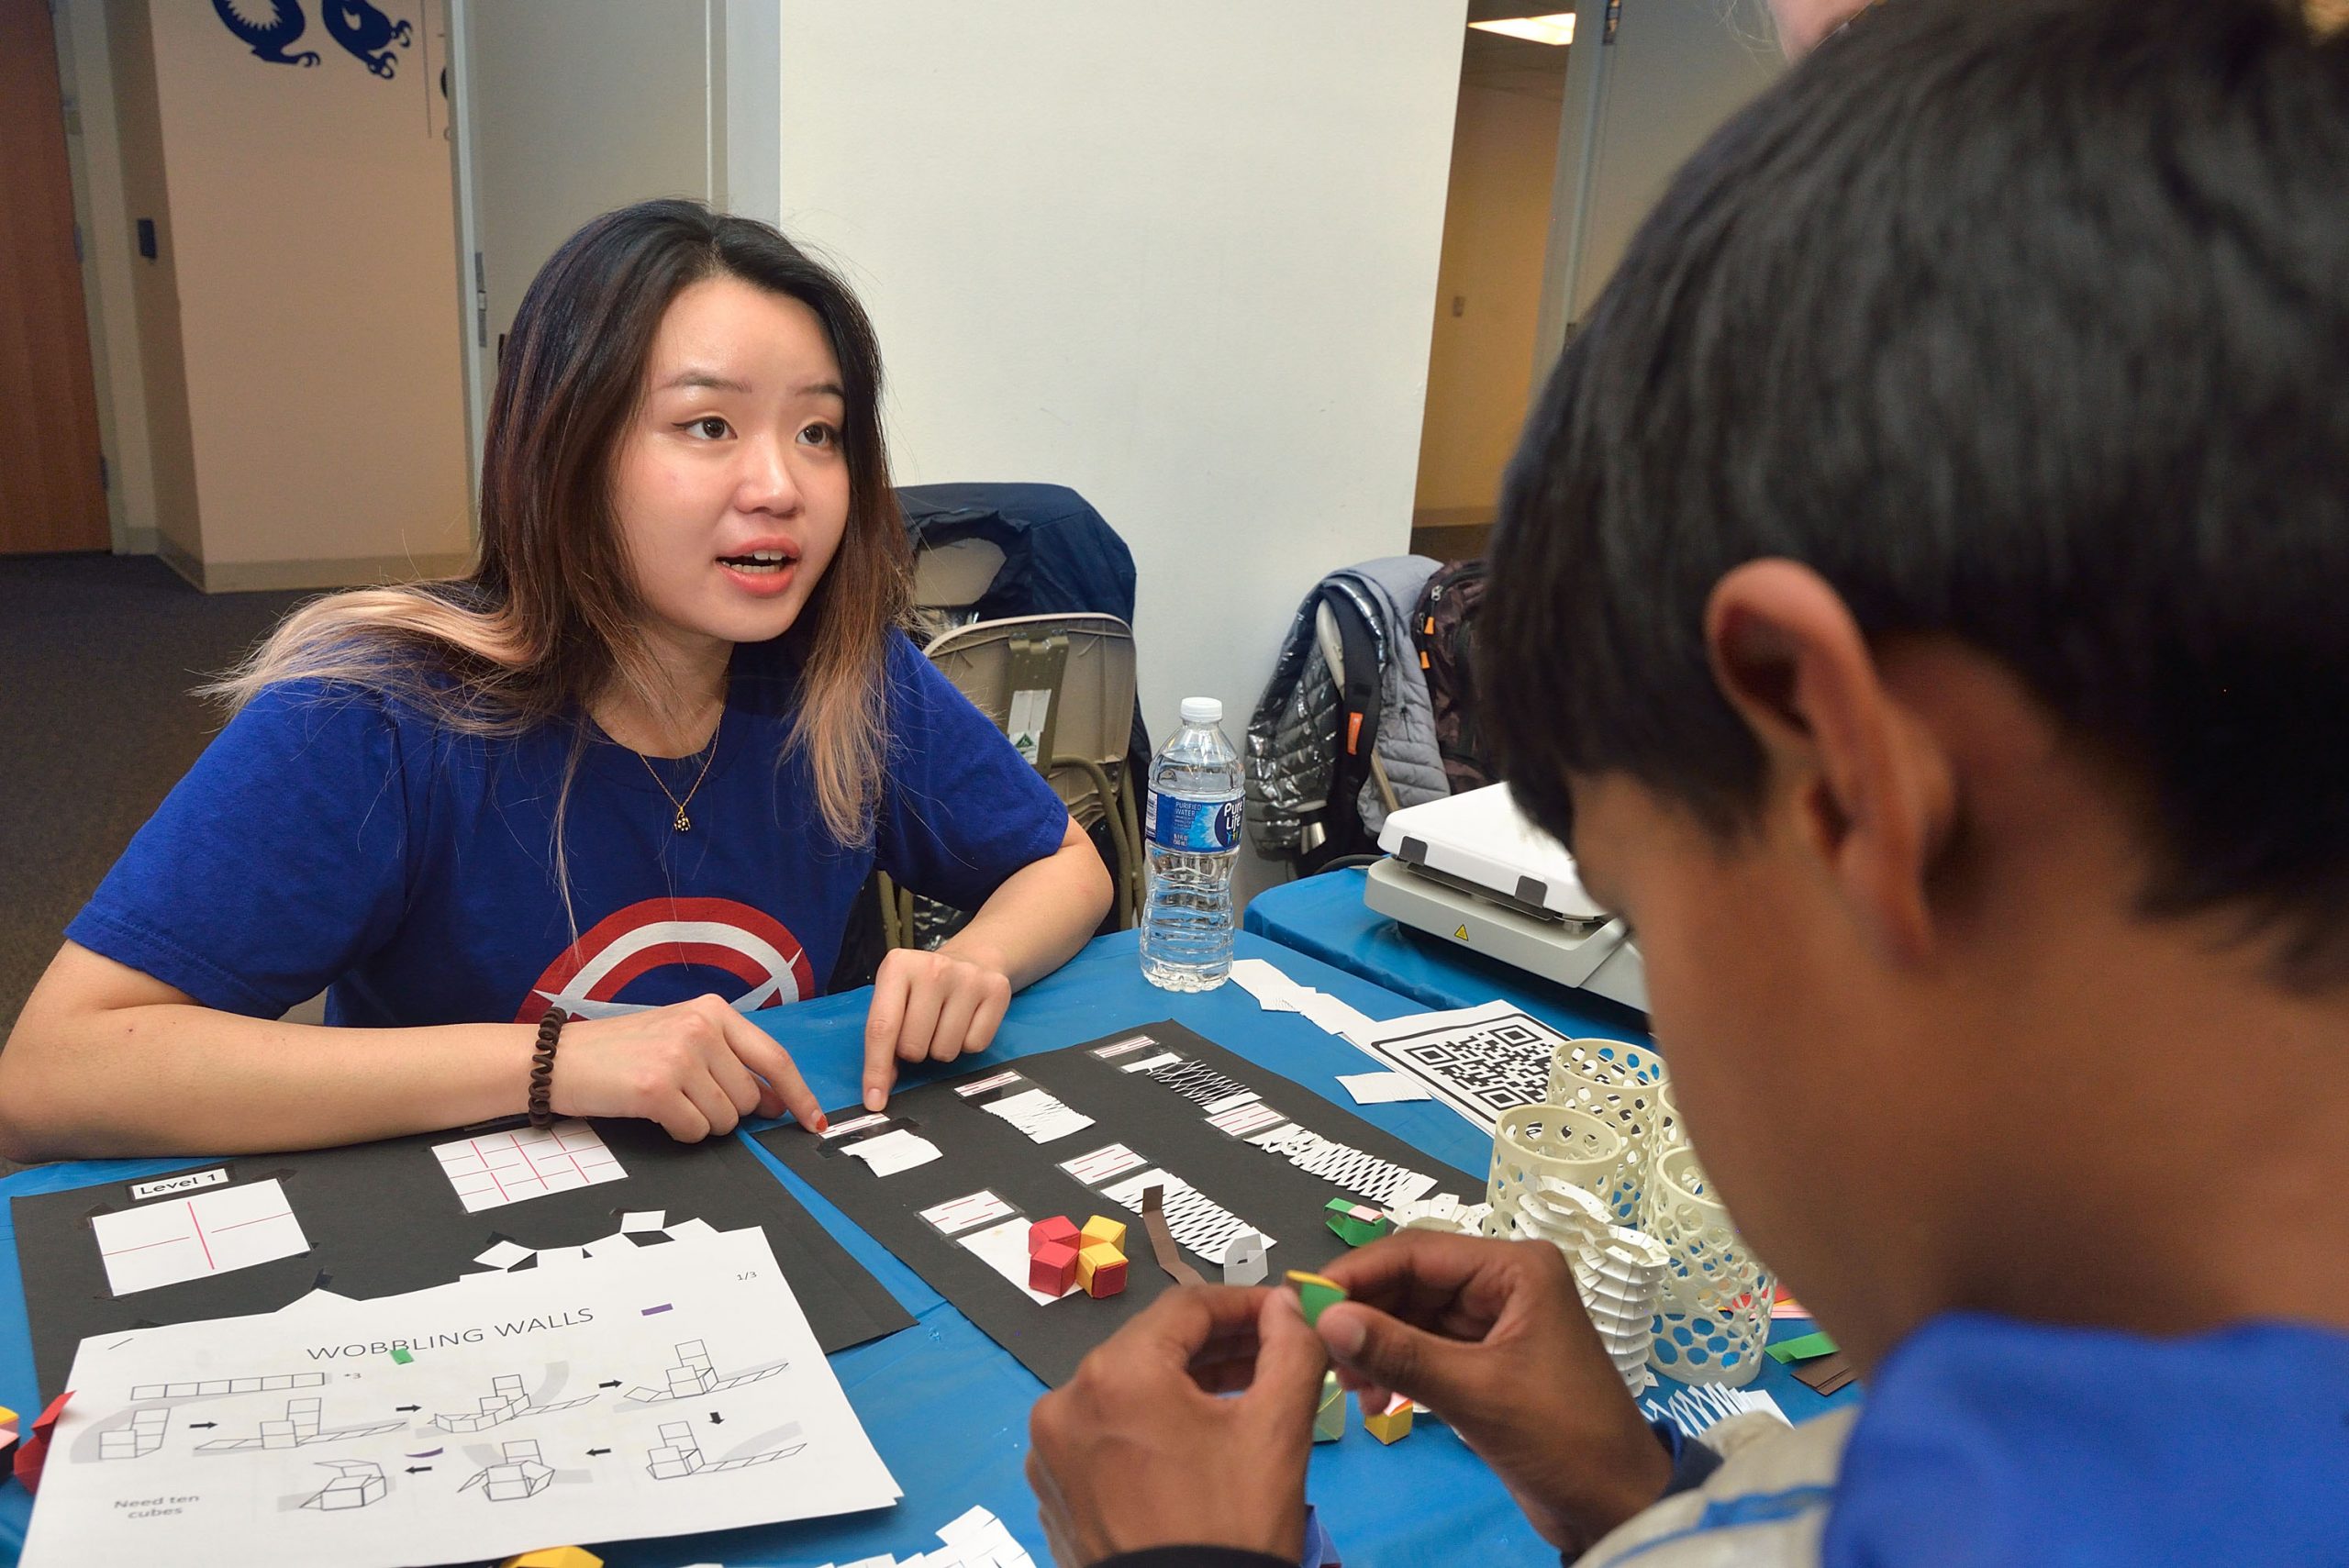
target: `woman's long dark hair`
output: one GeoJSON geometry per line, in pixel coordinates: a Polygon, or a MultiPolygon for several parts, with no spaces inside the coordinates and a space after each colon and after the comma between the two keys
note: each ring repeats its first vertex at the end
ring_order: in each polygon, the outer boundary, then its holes
{"type": "Polygon", "coordinates": [[[886,754],[885,640],[908,602],[910,557],[887,466],[880,414],[882,364],[869,319],[840,277],[766,225],[682,200],[657,200],[610,212],[585,225],[541,268],[522,302],[504,348],[485,433],[477,562],[464,577],[334,595],[296,610],[242,666],[207,690],[239,706],[267,685],[299,678],[345,682],[393,695],[460,731],[498,736],[584,712],[589,703],[618,688],[659,709],[668,696],[641,634],[647,617],[618,524],[612,492],[618,443],[640,403],[651,343],[668,306],[689,284],[724,275],[801,302],[818,317],[839,364],[845,406],[841,444],[852,484],[845,537],[792,633],[807,651],[792,744],[805,752],[827,828],[844,843],[868,836],[886,754]]]}

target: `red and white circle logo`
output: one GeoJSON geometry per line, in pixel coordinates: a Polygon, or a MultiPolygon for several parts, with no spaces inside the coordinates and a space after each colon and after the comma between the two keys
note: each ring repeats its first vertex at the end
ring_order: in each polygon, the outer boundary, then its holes
{"type": "Polygon", "coordinates": [[[658,1004],[624,1002],[617,999],[633,982],[656,970],[683,964],[733,974],[748,988],[730,1004],[743,1012],[804,1000],[814,994],[811,968],[803,949],[788,929],[768,914],[729,898],[662,898],[642,900],[607,917],[583,935],[545,971],[518,1011],[516,1021],[533,1025],[552,1006],[574,1017],[604,1017],[646,1009],[658,1004]]]}

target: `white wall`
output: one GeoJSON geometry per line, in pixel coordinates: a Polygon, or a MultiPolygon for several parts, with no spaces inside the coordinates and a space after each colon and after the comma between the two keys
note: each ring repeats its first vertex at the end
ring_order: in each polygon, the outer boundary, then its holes
{"type": "Polygon", "coordinates": [[[1407,550],[1464,17],[1464,0],[1190,0],[1177,7],[1088,0],[785,1],[781,29],[783,225],[840,262],[874,316],[894,384],[889,424],[900,481],[1031,480],[1070,484],[1098,506],[1137,558],[1140,691],[1153,733],[1163,735],[1185,695],[1219,696],[1237,740],[1299,598],[1330,568],[1407,550]]]}

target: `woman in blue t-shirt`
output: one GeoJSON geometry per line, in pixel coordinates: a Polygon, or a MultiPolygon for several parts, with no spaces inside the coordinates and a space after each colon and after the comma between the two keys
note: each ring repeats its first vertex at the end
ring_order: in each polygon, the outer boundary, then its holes
{"type": "Polygon", "coordinates": [[[851,906],[874,867],[975,914],[939,951],[892,951],[880,966],[865,1038],[864,1099],[878,1109],[902,1061],[949,1060],[990,1042],[1013,991],[1063,962],[1096,928],[1110,898],[1106,871],[1050,787],[899,632],[911,573],[881,435],[879,357],[868,319],[841,281],[765,225],[667,200],[605,215],[565,243],[531,284],[504,349],[484,450],[478,564],[462,579],[340,594],[304,606],[217,689],[236,714],[78,915],[0,1057],[0,1149],[17,1159],[314,1147],[456,1126],[518,1112],[650,1118],[684,1140],[728,1131],[751,1112],[824,1118],[787,1054],[743,1012],[811,995],[835,960],[851,906]],[[328,1029],[280,1021],[323,986],[328,1029]],[[552,1074],[534,1092],[534,1064],[551,1040],[552,1074]]]}

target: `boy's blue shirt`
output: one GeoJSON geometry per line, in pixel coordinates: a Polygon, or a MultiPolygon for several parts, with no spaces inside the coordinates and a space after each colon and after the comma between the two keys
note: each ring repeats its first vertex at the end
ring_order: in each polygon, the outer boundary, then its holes
{"type": "MultiPolygon", "coordinates": [[[[554,724],[507,740],[462,736],[370,693],[299,682],[267,689],[239,712],[135,838],[66,935],[218,1009],[271,1018],[329,985],[328,1022],[365,1028],[536,1019],[551,1004],[589,1014],[676,1002],[713,991],[744,1010],[811,997],[829,975],[853,900],[875,864],[909,888],[974,910],[1008,876],[1059,848],[1067,820],[1061,800],[1001,733],[898,635],[888,649],[889,762],[871,844],[844,846],[824,828],[807,763],[786,742],[798,698],[797,658],[783,642],[738,648],[715,754],[689,806],[690,831],[674,832],[674,809],[641,758],[590,728],[565,807],[569,912],[551,855],[553,813],[574,729],[554,724]]],[[[674,795],[692,788],[699,760],[652,760],[674,795]]]]}
{"type": "Polygon", "coordinates": [[[1822,1546],[1829,1568],[2006,1568],[2019,1564],[2191,1564],[2245,1568],[2349,1563],[2349,1334],[2311,1326],[2254,1322],[2190,1336],[2159,1339],[2111,1330],[2044,1326],[1967,1313],[1935,1318],[1901,1343],[1878,1371],[1848,1444],[1822,1546]]]}

